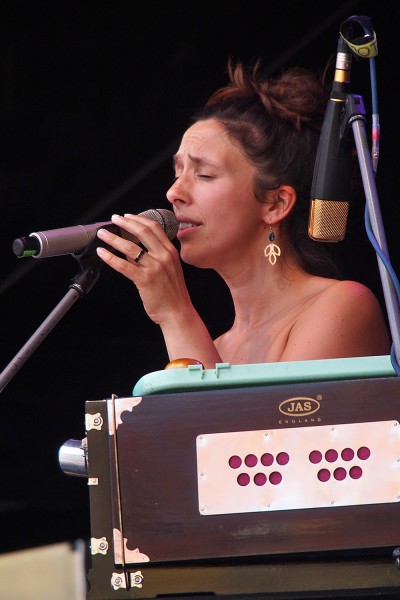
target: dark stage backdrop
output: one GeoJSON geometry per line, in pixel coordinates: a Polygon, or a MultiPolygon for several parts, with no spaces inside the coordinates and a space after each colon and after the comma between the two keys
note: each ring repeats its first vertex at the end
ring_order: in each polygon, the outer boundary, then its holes
{"type": "MultiPolygon", "coordinates": [[[[191,114],[216,87],[225,83],[227,58],[249,62],[260,56],[272,74],[291,64],[323,69],[330,58],[335,56],[340,22],[354,14],[371,16],[378,40],[377,76],[382,135],[378,179],[378,190],[392,261],[397,270],[399,259],[397,243],[398,211],[397,177],[398,94],[398,25],[394,14],[396,2],[288,0],[284,2],[269,1],[167,2],[120,0],[105,3],[61,0],[54,2],[3,2],[1,8],[1,136],[2,140],[0,250],[0,369],[4,369],[68,290],[69,281],[79,272],[79,264],[70,256],[40,260],[16,258],[12,252],[12,240],[30,232],[109,219],[113,212],[134,212],[169,206],[164,195],[172,177],[171,156],[191,114]]],[[[134,383],[146,373],[164,368],[167,358],[159,331],[146,317],[133,286],[106,268],[89,295],[75,305],[1,393],[2,434],[0,440],[1,477],[0,506],[0,552],[89,536],[88,492],[85,480],[64,475],[58,464],[58,449],[67,439],[84,437],[84,401],[131,394],[134,383]]],[[[196,305],[215,336],[229,325],[232,315],[225,287],[212,272],[200,272],[184,267],[196,305]]],[[[352,208],[351,242],[358,249],[345,260],[346,275],[363,281],[381,294],[375,256],[367,243],[363,226],[363,202],[352,208]]],[[[352,92],[362,94],[370,117],[370,82],[367,62],[353,61],[352,92]]]]}

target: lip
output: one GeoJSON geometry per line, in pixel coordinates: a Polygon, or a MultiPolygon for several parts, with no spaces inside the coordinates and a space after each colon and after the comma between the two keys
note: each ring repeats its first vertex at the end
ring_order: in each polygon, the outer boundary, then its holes
{"type": "Polygon", "coordinates": [[[201,226],[201,224],[189,218],[184,217],[180,215],[177,219],[179,224],[185,224],[185,228],[179,228],[177,234],[177,238],[180,239],[187,236],[188,235],[200,226],[201,226]]]}
{"type": "MultiPolygon", "coordinates": [[[[180,240],[192,234],[193,232],[194,231],[198,229],[200,225],[194,224],[192,225],[194,226],[187,227],[183,229],[178,229],[177,236],[176,236],[178,240],[180,240]]],[[[183,223],[192,223],[189,221],[183,221],[183,223]]]]}

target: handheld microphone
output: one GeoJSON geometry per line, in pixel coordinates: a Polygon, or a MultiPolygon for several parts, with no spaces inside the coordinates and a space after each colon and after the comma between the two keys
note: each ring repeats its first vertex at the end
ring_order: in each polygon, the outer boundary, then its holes
{"type": "Polygon", "coordinates": [[[345,121],[346,101],[350,85],[351,53],[344,39],[341,35],[338,42],[335,74],[330,97],[325,114],[320,137],[314,169],[311,191],[311,200],[308,236],[316,241],[335,242],[341,241],[345,238],[348,216],[352,161],[351,157],[352,153],[349,131],[345,121]]]}
{"type": "MultiPolygon", "coordinates": [[[[16,238],[13,243],[13,252],[18,257],[24,257],[43,258],[69,254],[79,254],[89,247],[96,238],[97,231],[101,228],[105,228],[113,231],[118,234],[121,234],[120,229],[110,221],[85,225],[81,225],[32,233],[27,237],[16,238]]],[[[138,214],[152,220],[158,222],[166,233],[167,237],[171,240],[176,236],[178,229],[178,222],[173,212],[166,209],[150,209],[138,214]]],[[[135,241],[132,235],[129,239],[135,241]]]]}

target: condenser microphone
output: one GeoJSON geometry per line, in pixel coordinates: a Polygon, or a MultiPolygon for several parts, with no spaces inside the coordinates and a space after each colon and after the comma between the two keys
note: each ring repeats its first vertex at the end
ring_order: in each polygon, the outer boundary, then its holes
{"type": "MultiPolygon", "coordinates": [[[[15,239],[13,243],[13,252],[18,257],[25,257],[42,258],[51,257],[69,254],[80,254],[92,244],[96,237],[97,231],[101,228],[105,228],[119,234],[123,235],[119,228],[111,221],[101,222],[86,225],[81,225],[32,233],[28,236],[15,239]]],[[[159,223],[170,240],[174,239],[178,230],[178,222],[173,212],[166,209],[150,209],[140,213],[140,215],[159,223]]],[[[128,236],[131,241],[133,236],[128,236]]]]}
{"type": "Polygon", "coordinates": [[[338,43],[335,73],[331,94],[327,106],[322,127],[316,158],[311,189],[311,199],[308,235],[316,241],[335,242],[341,241],[345,238],[348,217],[352,162],[352,149],[350,137],[350,130],[346,122],[346,102],[350,85],[351,53],[344,39],[340,36],[338,43]]]}

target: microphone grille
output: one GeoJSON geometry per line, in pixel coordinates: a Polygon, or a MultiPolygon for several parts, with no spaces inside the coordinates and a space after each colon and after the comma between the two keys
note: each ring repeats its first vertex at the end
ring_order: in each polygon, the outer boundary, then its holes
{"type": "Polygon", "coordinates": [[[341,241],[345,238],[349,208],[349,203],[344,201],[331,201],[314,199],[311,204],[309,220],[309,237],[315,241],[330,242],[337,242],[341,241]]]}
{"type": "Polygon", "coordinates": [[[177,234],[179,225],[174,213],[167,209],[150,209],[140,213],[140,216],[143,216],[151,220],[158,222],[166,233],[167,237],[171,240],[175,238],[177,234]]]}

